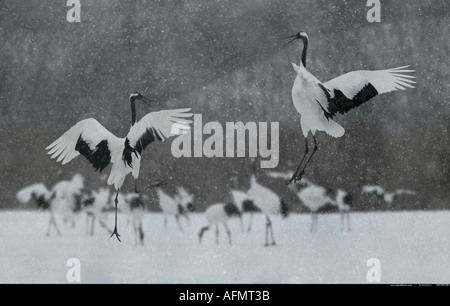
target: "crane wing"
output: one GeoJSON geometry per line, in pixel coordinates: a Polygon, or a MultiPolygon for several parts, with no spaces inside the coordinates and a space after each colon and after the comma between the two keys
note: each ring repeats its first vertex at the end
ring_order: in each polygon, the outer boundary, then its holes
{"type": "Polygon", "coordinates": [[[188,193],[184,187],[183,186],[179,186],[178,188],[177,186],[178,195],[180,196],[182,204],[184,205],[188,204],[188,203],[193,201],[193,195],[188,193]]]}
{"type": "Polygon", "coordinates": [[[19,202],[24,203],[28,202],[32,198],[32,194],[34,193],[38,196],[44,196],[46,199],[50,198],[50,192],[44,184],[40,183],[36,183],[28,186],[20,190],[16,193],[16,198],[19,202]]]}
{"type": "Polygon", "coordinates": [[[164,110],[156,112],[152,112],[146,115],[138,122],[132,126],[127,136],[127,138],[132,149],[141,154],[148,144],[157,140],[162,141],[166,138],[177,135],[183,134],[188,132],[190,128],[189,124],[193,121],[184,118],[192,117],[192,113],[186,113],[191,110],[189,108],[182,109],[164,110]]]}
{"type": "Polygon", "coordinates": [[[365,193],[370,193],[375,194],[381,196],[385,193],[385,191],[383,187],[375,185],[365,185],[362,187],[362,191],[365,193]]]}
{"type": "Polygon", "coordinates": [[[394,192],[395,195],[405,195],[403,194],[410,195],[416,195],[417,193],[415,191],[406,189],[399,189],[394,192]]]}
{"type": "Polygon", "coordinates": [[[238,190],[232,190],[231,193],[232,193],[232,197],[234,201],[235,204],[242,209],[242,205],[244,201],[250,198],[250,196],[246,193],[242,191],[238,190]]]}
{"type": "Polygon", "coordinates": [[[400,89],[413,88],[414,81],[411,79],[416,77],[406,74],[415,70],[404,69],[410,66],[404,66],[396,68],[384,70],[368,71],[355,71],[344,74],[327,82],[318,84],[326,97],[318,101],[324,110],[327,118],[331,118],[337,113],[343,114],[380,94],[386,93],[400,89]]]}
{"type": "Polygon", "coordinates": [[[111,133],[96,120],[91,118],[80,121],[72,127],[45,149],[50,150],[47,154],[52,154],[51,158],[58,157],[57,162],[62,161],[62,165],[69,162],[74,158],[81,154],[91,163],[95,170],[100,170],[101,171],[111,162],[111,157],[117,154],[120,149],[120,139],[111,133]]]}

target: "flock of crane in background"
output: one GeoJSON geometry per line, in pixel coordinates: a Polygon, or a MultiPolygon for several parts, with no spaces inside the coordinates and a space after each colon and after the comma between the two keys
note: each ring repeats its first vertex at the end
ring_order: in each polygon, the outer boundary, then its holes
{"type": "MultiPolygon", "coordinates": [[[[59,182],[49,189],[42,183],[32,184],[18,191],[15,196],[20,203],[35,202],[39,208],[50,212],[50,218],[46,235],[49,236],[53,226],[58,235],[62,235],[55,219],[55,214],[60,214],[65,222],[71,227],[75,227],[75,217],[83,211],[86,215],[86,235],[94,235],[94,229],[95,221],[110,234],[111,230],[106,223],[107,213],[114,210],[115,193],[111,194],[109,189],[105,187],[97,190],[89,190],[84,187],[84,178],[79,174],[75,174],[70,181],[64,180],[59,182]]],[[[284,218],[288,216],[289,210],[287,203],[269,188],[260,184],[253,174],[250,179],[250,188],[246,191],[239,189],[237,185],[230,191],[233,201],[228,203],[215,203],[211,205],[203,212],[207,224],[199,230],[198,236],[200,244],[205,232],[214,226],[216,243],[219,244],[219,225],[221,224],[226,231],[229,243],[232,244],[231,231],[226,222],[231,218],[236,217],[240,219],[241,231],[251,232],[252,218],[254,213],[265,213],[265,246],[276,245],[274,237],[270,215],[278,215],[284,218]],[[243,213],[249,214],[248,226],[244,230],[243,213]]],[[[318,215],[330,208],[335,208],[340,213],[341,231],[351,231],[350,214],[352,207],[352,194],[340,189],[329,189],[315,184],[304,177],[301,182],[294,183],[289,187],[297,196],[301,204],[308,209],[311,215],[310,231],[315,232],[318,228],[318,215]]],[[[157,191],[159,205],[164,216],[164,228],[167,232],[168,217],[173,215],[180,231],[184,230],[179,220],[183,216],[189,225],[189,214],[195,212],[195,204],[194,195],[189,193],[184,187],[179,186],[175,195],[169,195],[159,187],[157,191]]],[[[142,224],[143,219],[147,211],[147,196],[143,193],[118,193],[118,210],[128,216],[132,223],[134,231],[136,245],[143,245],[145,236],[142,224]]],[[[415,191],[404,189],[388,192],[380,186],[372,185],[367,185],[362,188],[363,193],[375,195],[391,207],[395,199],[401,195],[415,195],[415,191]]],[[[273,179],[284,179],[292,177],[292,173],[287,173],[271,171],[266,174],[273,179]]]]}

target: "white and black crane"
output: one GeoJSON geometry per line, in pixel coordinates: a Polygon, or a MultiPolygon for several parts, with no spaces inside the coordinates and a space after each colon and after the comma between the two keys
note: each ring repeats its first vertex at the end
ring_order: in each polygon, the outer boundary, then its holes
{"type": "Polygon", "coordinates": [[[110,205],[110,192],[108,188],[100,188],[97,190],[93,190],[83,189],[80,198],[81,203],[82,201],[83,210],[86,214],[86,234],[93,236],[94,232],[95,221],[98,219],[99,225],[109,232],[112,232],[105,223],[103,219],[105,213],[108,209],[110,205]]]}
{"type": "Polygon", "coordinates": [[[334,198],[328,193],[326,188],[310,182],[309,180],[307,184],[304,184],[305,179],[300,182],[296,183],[292,185],[300,188],[298,192],[296,192],[297,197],[298,197],[303,205],[308,208],[311,214],[310,232],[316,232],[318,228],[318,214],[320,209],[322,209],[328,205],[331,206],[335,206],[337,205],[334,198]]]}
{"type": "Polygon", "coordinates": [[[318,228],[318,215],[319,213],[327,210],[327,207],[337,207],[341,217],[341,231],[351,231],[350,220],[350,216],[349,214],[351,210],[353,195],[341,189],[326,188],[322,186],[313,183],[304,177],[302,180],[292,185],[290,185],[303,205],[308,208],[311,214],[311,219],[310,232],[316,232],[318,228]],[[348,225],[345,227],[345,222],[348,225]]]}
{"type": "Polygon", "coordinates": [[[182,207],[182,211],[183,210],[182,214],[186,219],[187,224],[189,224],[189,214],[195,212],[194,197],[194,195],[190,193],[182,186],[178,186],[177,189],[178,195],[177,199],[181,202],[179,203],[182,207]]]}
{"type": "Polygon", "coordinates": [[[173,197],[169,195],[160,189],[158,189],[157,192],[159,201],[159,205],[164,215],[164,227],[167,232],[168,215],[173,215],[181,232],[183,229],[180,223],[179,218],[181,216],[187,218],[185,207],[181,205],[182,199],[179,194],[175,194],[173,197]]]}
{"type": "Polygon", "coordinates": [[[335,200],[341,216],[341,231],[351,231],[350,214],[353,204],[353,194],[349,192],[347,192],[339,188],[336,192],[335,200]],[[347,227],[345,227],[345,223],[347,223],[347,227]]]}
{"type": "MultiPolygon", "coordinates": [[[[253,201],[247,193],[243,191],[234,189],[231,192],[234,204],[238,207],[242,214],[246,213],[250,213],[249,220],[247,230],[247,232],[250,232],[252,223],[253,215],[256,212],[260,212],[261,210],[255,205],[253,201]]],[[[244,231],[242,220],[242,217],[241,220],[241,229],[243,233],[244,231]]]]}
{"type": "Polygon", "coordinates": [[[260,209],[264,213],[266,217],[265,230],[265,246],[274,245],[276,244],[274,238],[272,223],[269,216],[271,214],[280,215],[284,218],[288,216],[289,212],[289,208],[285,201],[282,199],[273,191],[257,182],[255,175],[252,175],[250,181],[250,187],[247,193],[252,201],[253,200],[254,205],[260,209]],[[269,234],[271,239],[271,243],[269,243],[269,234]]]}
{"type": "Polygon", "coordinates": [[[376,195],[379,199],[383,200],[388,206],[388,208],[391,208],[394,201],[397,198],[401,195],[414,195],[418,194],[415,191],[407,189],[399,189],[389,192],[385,190],[386,189],[381,186],[377,185],[364,185],[362,188],[363,193],[372,194],[376,195]]]}
{"type": "Polygon", "coordinates": [[[129,205],[129,212],[131,215],[135,237],[135,241],[136,245],[144,245],[143,219],[147,210],[145,199],[146,197],[141,193],[130,193],[125,196],[127,204],[129,205]]]}
{"type": "Polygon", "coordinates": [[[58,235],[62,235],[55,220],[55,213],[59,214],[63,217],[64,221],[68,221],[73,228],[75,225],[74,217],[82,210],[82,203],[80,200],[80,195],[84,185],[84,178],[79,174],[75,174],[71,180],[64,180],[57,182],[49,191],[43,183],[38,183],[30,185],[20,190],[16,193],[16,197],[20,203],[26,203],[32,199],[36,201],[40,209],[47,210],[50,212],[50,217],[48,229],[46,235],[50,236],[51,226],[53,225],[58,235]]]}
{"type": "Polygon", "coordinates": [[[16,199],[21,203],[25,203],[33,199],[38,206],[40,210],[48,210],[50,213],[50,217],[49,224],[46,236],[50,236],[51,225],[53,225],[58,235],[62,235],[60,231],[55,220],[53,211],[52,210],[52,201],[55,197],[55,193],[50,192],[44,184],[40,183],[36,183],[25,187],[19,190],[16,194],[16,199]]]}
{"type": "Polygon", "coordinates": [[[80,196],[84,187],[84,179],[82,175],[77,173],[73,176],[71,180],[62,180],[55,184],[52,188],[51,192],[55,194],[55,195],[52,201],[52,211],[56,212],[62,215],[64,219],[62,220],[70,222],[71,227],[75,227],[75,218],[82,209],[83,204],[80,196]]]}
{"type": "Polygon", "coordinates": [[[301,179],[308,164],[318,148],[315,131],[323,131],[334,137],[341,137],[345,132],[344,128],[333,120],[337,113],[343,114],[380,94],[386,93],[400,89],[414,88],[413,76],[406,74],[415,70],[408,70],[406,66],[384,70],[369,71],[365,70],[350,72],[323,83],[319,80],[306,69],[306,57],[308,45],[308,36],[306,32],[301,31],[296,34],[284,38],[292,38],[285,45],[296,40],[301,39],[303,43],[300,65],[292,64],[297,74],[292,90],[292,97],[293,103],[300,116],[301,127],[305,141],[305,151],[296,170],[287,184],[301,179]],[[309,151],[308,144],[308,135],[310,131],[313,137],[314,145],[312,152],[302,167],[302,165],[309,151]]]}
{"type": "MultiPolygon", "coordinates": [[[[112,134],[95,119],[89,118],[78,122],[55,141],[46,148],[53,159],[58,157],[57,162],[61,161],[63,165],[69,162],[74,158],[81,154],[91,163],[95,171],[101,171],[112,162],[111,171],[107,181],[107,185],[114,185],[116,191],[115,206],[115,225],[111,237],[115,235],[120,242],[117,227],[117,198],[120,189],[127,175],[131,173],[135,180],[135,191],[138,192],[136,183],[139,173],[142,152],[149,144],[157,140],[162,141],[166,138],[184,133],[190,129],[189,125],[192,121],[185,118],[191,117],[190,108],[163,110],[146,114],[141,120],[137,121],[135,104],[138,100],[148,103],[152,101],[137,92],[133,92],[129,98],[131,109],[131,128],[125,137],[120,138],[112,134]]],[[[167,182],[160,182],[151,187],[159,187],[167,182]]]]}
{"type": "Polygon", "coordinates": [[[228,220],[233,217],[237,217],[241,218],[241,213],[237,206],[233,203],[217,203],[213,204],[206,209],[204,213],[208,224],[200,229],[198,236],[199,238],[199,242],[200,244],[205,231],[209,230],[212,225],[215,225],[215,236],[216,244],[219,244],[219,229],[218,224],[221,223],[225,229],[229,240],[229,244],[232,245],[231,232],[227,225],[228,220]]]}

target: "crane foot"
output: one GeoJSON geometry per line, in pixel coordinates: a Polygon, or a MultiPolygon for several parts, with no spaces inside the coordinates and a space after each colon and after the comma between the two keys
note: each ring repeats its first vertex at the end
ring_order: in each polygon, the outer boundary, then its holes
{"type": "Polygon", "coordinates": [[[117,227],[115,227],[113,232],[110,237],[111,238],[114,234],[119,241],[120,243],[121,241],[119,237],[120,237],[120,236],[118,232],[117,231],[117,227]]]}

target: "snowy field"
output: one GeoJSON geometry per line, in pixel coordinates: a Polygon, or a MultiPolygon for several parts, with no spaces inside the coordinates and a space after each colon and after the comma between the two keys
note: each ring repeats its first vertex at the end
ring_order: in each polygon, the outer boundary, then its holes
{"type": "MultiPolygon", "coordinates": [[[[367,283],[366,274],[370,267],[366,266],[368,258],[379,258],[381,266],[381,283],[450,283],[450,211],[420,212],[352,213],[352,232],[341,232],[339,214],[320,215],[318,232],[309,233],[310,216],[306,214],[293,214],[284,220],[279,217],[272,217],[277,246],[264,247],[264,218],[260,213],[254,216],[252,233],[242,233],[238,219],[230,220],[229,225],[233,236],[233,245],[229,246],[225,233],[221,227],[219,246],[215,244],[213,229],[205,233],[201,246],[198,241],[197,232],[206,223],[202,214],[192,214],[189,226],[181,219],[185,232],[179,232],[174,219],[169,219],[168,230],[164,231],[162,213],[147,213],[144,218],[145,246],[135,246],[133,228],[127,221],[126,215],[119,214],[119,231],[122,239],[120,243],[96,223],[95,236],[86,236],[85,231],[86,220],[84,214],[78,216],[75,229],[57,219],[62,235],[58,237],[54,231],[49,237],[45,236],[50,215],[45,212],[23,211],[2,211],[0,215],[2,230],[0,237],[0,283],[67,283],[66,274],[70,267],[66,266],[68,258],[79,258],[81,265],[81,283],[114,283],[205,284],[212,283],[243,284],[338,283],[367,283]]],[[[106,223],[112,228],[114,218],[110,213],[106,223]]],[[[244,225],[249,220],[245,214],[244,225]]]]}

